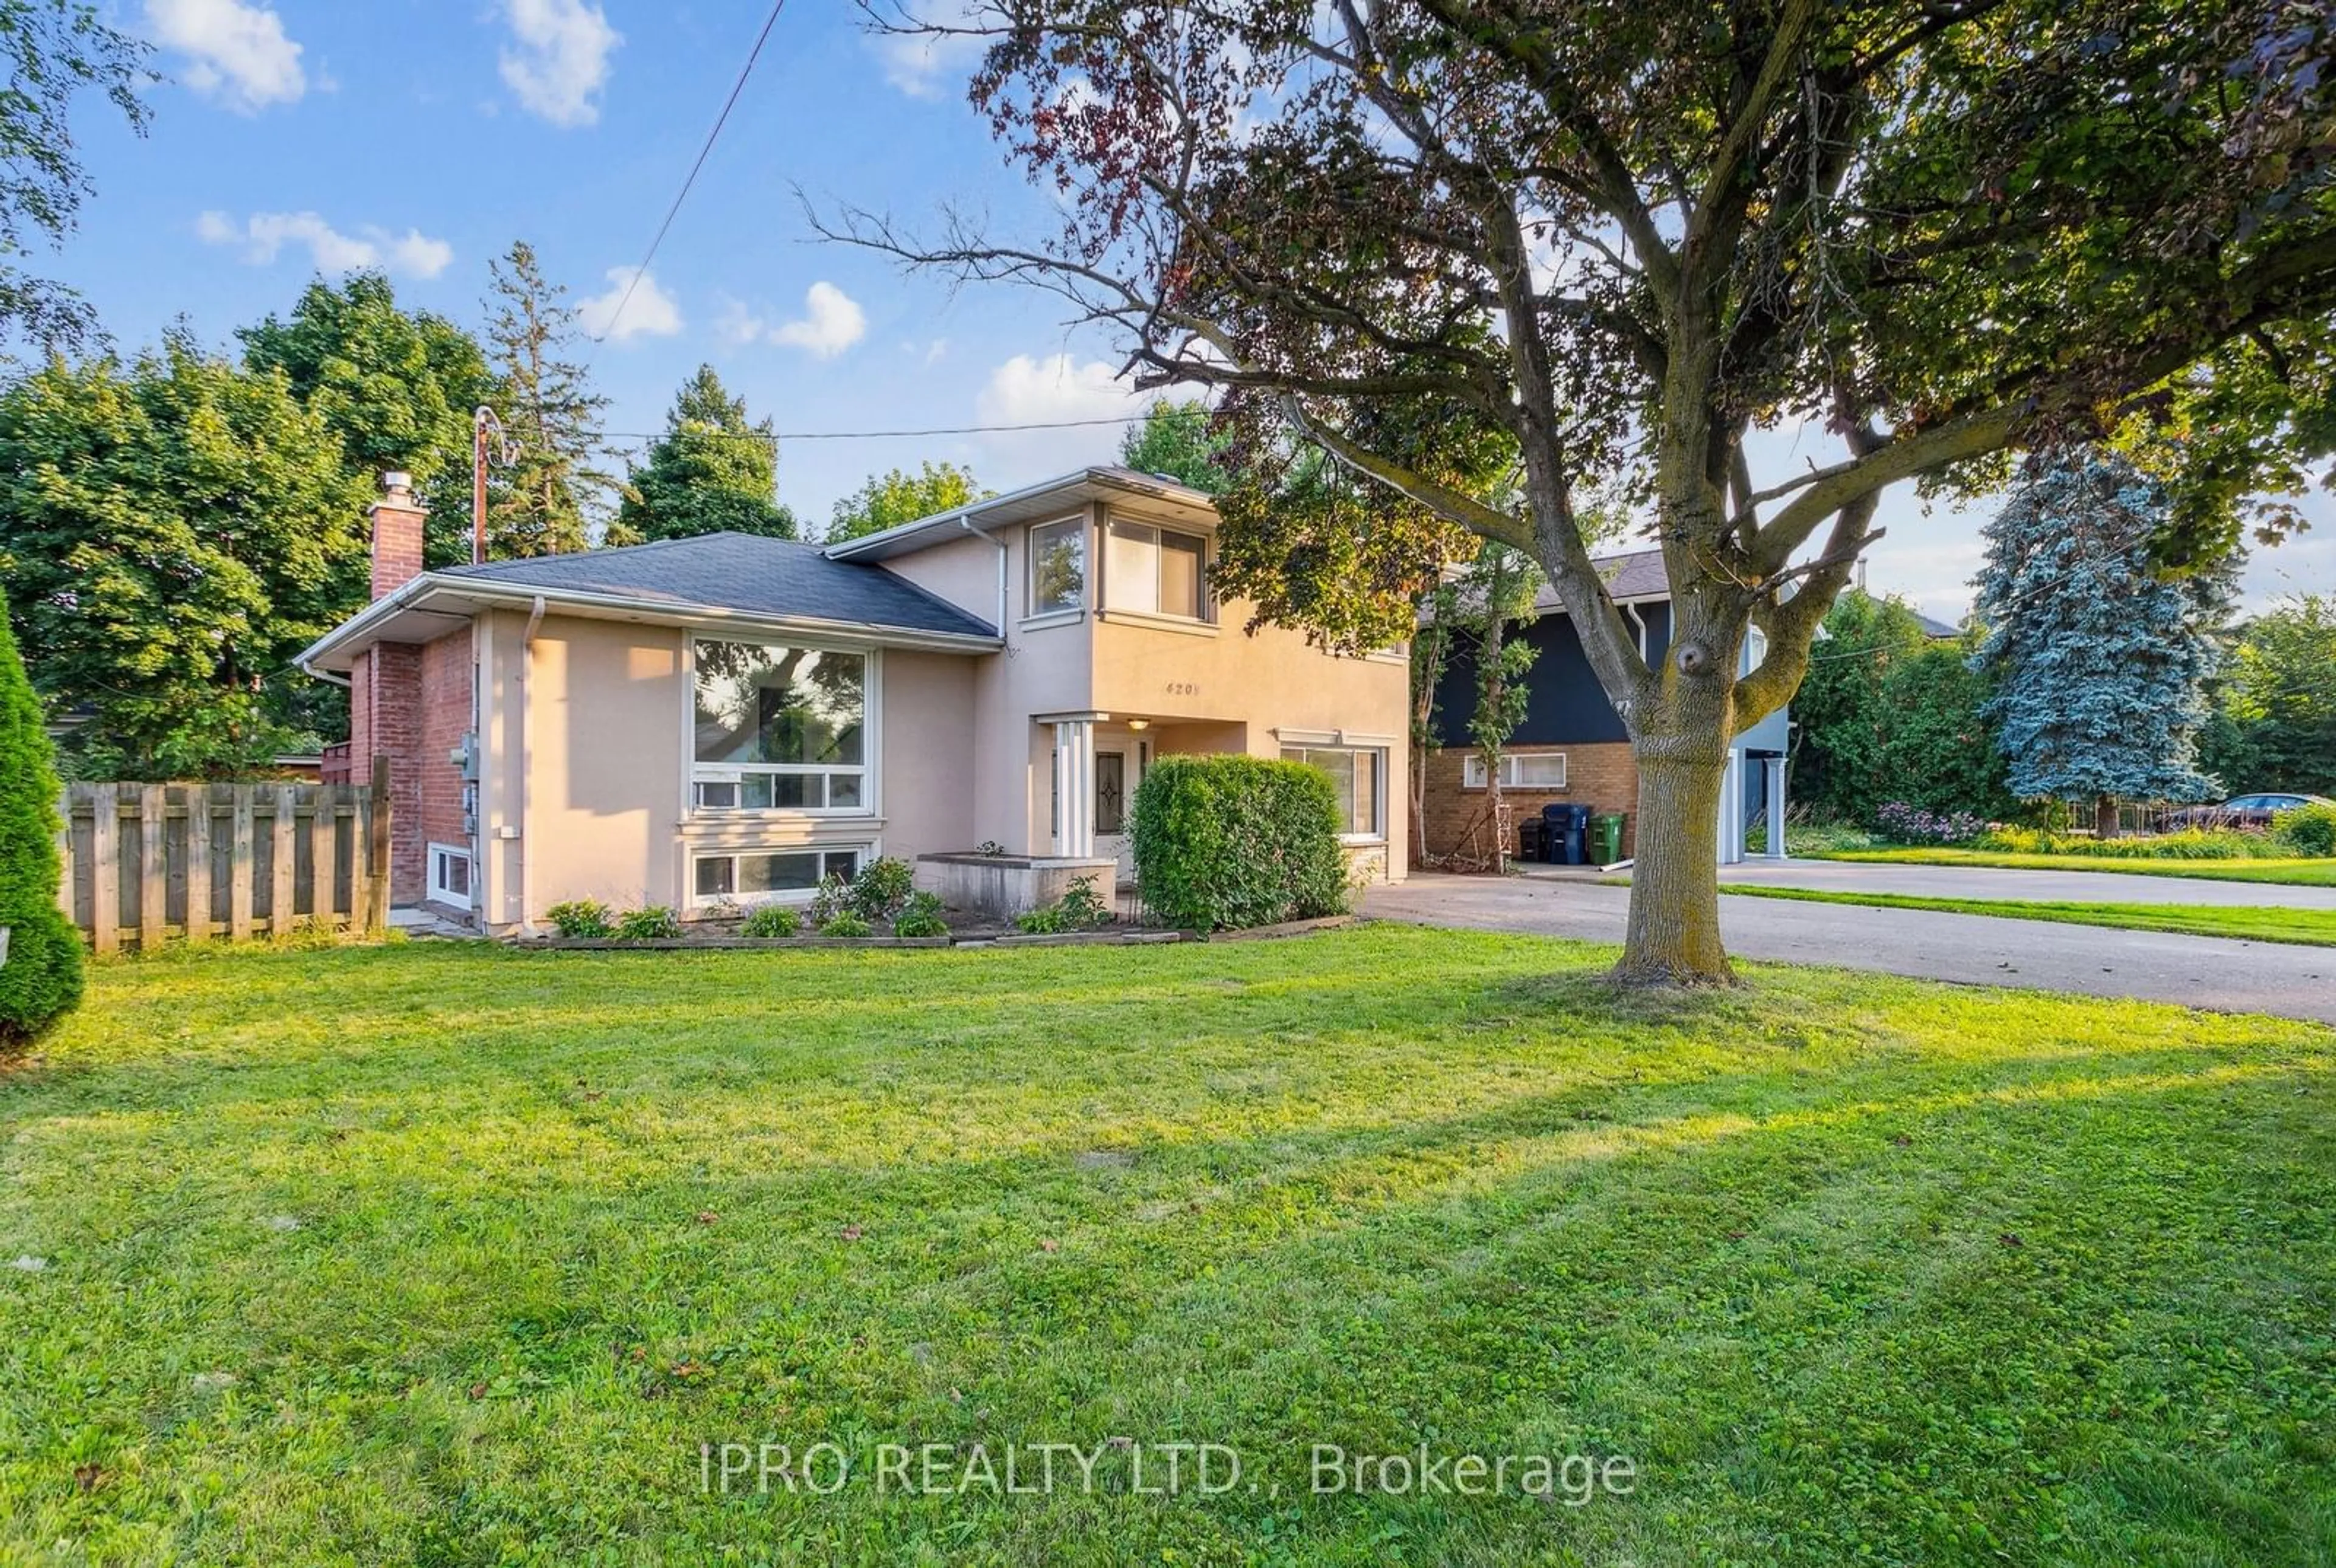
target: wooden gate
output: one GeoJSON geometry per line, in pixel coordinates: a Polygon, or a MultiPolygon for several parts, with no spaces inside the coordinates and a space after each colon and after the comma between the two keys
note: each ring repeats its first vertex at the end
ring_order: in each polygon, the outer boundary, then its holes
{"type": "Polygon", "coordinates": [[[197,941],[281,937],[301,930],[379,930],[388,923],[391,817],[385,758],[375,764],[371,784],[74,783],[66,787],[59,905],[101,954],[128,947],[151,950],[171,938],[197,941]]]}

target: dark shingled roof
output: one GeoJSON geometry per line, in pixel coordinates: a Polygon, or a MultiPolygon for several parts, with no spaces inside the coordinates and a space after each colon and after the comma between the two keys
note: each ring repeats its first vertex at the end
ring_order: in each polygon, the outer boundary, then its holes
{"type": "Polygon", "coordinates": [[[1961,637],[1960,627],[1914,610],[1914,618],[1920,625],[1925,636],[1934,640],[1954,639],[1961,637]]]}
{"type": "MultiPolygon", "coordinates": [[[[1593,557],[1593,564],[1605,581],[1609,594],[1618,600],[1667,598],[1670,589],[1660,549],[1650,549],[1629,553],[1593,557]]],[[[1562,601],[1554,584],[1545,584],[1537,596],[1535,608],[1543,612],[1562,609],[1562,601]]]]}
{"type": "Polygon", "coordinates": [[[598,593],[670,605],[677,610],[699,608],[924,632],[994,638],[997,628],[881,567],[832,560],[817,546],[735,532],[720,532],[686,539],[453,568],[433,575],[453,579],[476,579],[544,590],[598,593]]]}

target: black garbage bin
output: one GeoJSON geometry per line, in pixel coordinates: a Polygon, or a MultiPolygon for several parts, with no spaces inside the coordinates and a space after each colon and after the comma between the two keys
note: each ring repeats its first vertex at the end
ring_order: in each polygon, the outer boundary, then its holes
{"type": "Polygon", "coordinates": [[[1587,830],[1590,813],[1587,805],[1555,803],[1543,807],[1543,832],[1546,860],[1552,863],[1580,865],[1587,863],[1587,830]]]}
{"type": "Polygon", "coordinates": [[[1538,817],[1527,816],[1517,821],[1518,847],[1516,858],[1521,861],[1530,862],[1545,861],[1543,823],[1538,817]]]}

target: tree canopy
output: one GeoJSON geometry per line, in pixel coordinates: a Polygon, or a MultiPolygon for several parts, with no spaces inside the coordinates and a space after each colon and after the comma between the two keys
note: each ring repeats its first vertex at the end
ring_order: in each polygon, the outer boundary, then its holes
{"type": "Polygon", "coordinates": [[[1628,723],[1640,771],[1639,862],[1621,974],[1640,980],[1726,979],[1712,852],[1728,737],[1787,700],[1825,610],[1873,537],[1880,493],[1895,482],[1994,483],[2014,449],[2144,427],[2214,451],[2168,498],[2162,557],[2211,560],[2239,527],[2231,500],[2321,459],[2312,424],[2289,418],[2289,388],[2325,385],[2336,297],[2336,198],[2328,151],[2336,117],[2336,24],[2311,0],[1972,0],[1922,7],[1852,0],[1406,0],[1368,6],[1254,0],[996,0],[952,28],[988,41],[971,97],[1063,215],[1059,233],[1000,237],[959,213],[929,239],[859,210],[829,220],[830,233],[966,277],[1037,283],[1109,331],[1142,379],[1216,388],[1226,422],[1280,426],[1441,521],[1529,550],[1573,610],[1588,660],[1628,723]],[[1593,487],[1646,508],[1673,588],[1678,634],[1660,668],[1648,667],[1588,557],[1581,500],[1593,487]],[[1446,436],[1486,430],[1514,444],[1516,505],[1499,505],[1417,461],[1437,446],[1384,438],[1430,421],[1446,436]],[[1797,426],[1824,456],[1763,472],[1753,433],[1797,426]],[[1738,650],[1751,625],[1767,632],[1768,657],[1741,677],[1738,650]]]}
{"type": "Polygon", "coordinates": [[[1121,463],[1137,472],[1165,476],[1212,496],[1226,489],[1231,482],[1224,459],[1232,437],[1213,428],[1212,412],[1203,400],[1196,399],[1163,399],[1152,404],[1141,424],[1131,427],[1122,440],[1121,463]]]}
{"type": "Polygon", "coordinates": [[[793,539],[799,531],[793,513],[776,502],[777,436],[769,420],[750,424],[743,399],[732,398],[711,365],[703,365],[679,390],[663,432],[628,477],[632,492],[623,500],[608,541],[623,544],[729,531],[793,539]]]}
{"type": "Polygon", "coordinates": [[[2219,788],[2196,767],[2197,747],[2209,716],[2206,688],[2221,660],[2220,633],[2234,573],[2224,568],[2170,579],[2153,569],[2149,551],[2170,502],[2164,487],[2121,457],[2098,454],[2036,464],[1986,530],[1987,548],[1975,612],[1986,633],[1972,660],[1995,679],[1983,711],[1998,725],[2010,792],[2028,799],[2196,801],[2219,788]]]}
{"type": "Polygon", "coordinates": [[[860,537],[984,499],[994,492],[980,487],[970,472],[948,463],[925,462],[914,475],[896,467],[881,475],[873,475],[856,492],[835,503],[825,534],[830,542],[860,537]]]}
{"type": "Polygon", "coordinates": [[[588,549],[609,492],[620,490],[618,482],[592,465],[602,445],[602,417],[608,400],[593,389],[587,366],[574,356],[579,336],[574,308],[565,303],[566,288],[545,278],[532,247],[521,241],[492,264],[486,337],[492,352],[494,404],[516,450],[511,464],[491,470],[486,544],[491,558],[524,557],[588,549]]]}
{"type": "Polygon", "coordinates": [[[143,135],[151,115],[136,90],[150,79],[147,44],[106,24],[97,7],[79,0],[0,0],[0,59],[8,75],[8,91],[0,97],[0,328],[54,351],[76,349],[96,327],[94,313],[76,293],[17,265],[40,242],[57,243],[74,228],[81,202],[91,193],[73,134],[71,109],[82,91],[94,89],[111,102],[134,131],[143,135]]]}
{"type": "Polygon", "coordinates": [[[2202,747],[2204,765],[2234,792],[2294,791],[2336,795],[2336,596],[2299,595],[2253,618],[2240,628],[2221,683],[2215,719],[2202,747]]]}
{"type": "Polygon", "coordinates": [[[321,279],[310,283],[289,315],[238,330],[248,366],[282,372],[295,394],[337,434],[354,475],[372,484],[384,471],[405,471],[429,511],[426,556],[432,567],[468,562],[471,553],[472,410],[489,396],[490,380],[482,350],[472,334],[439,315],[401,309],[387,278],[360,271],[336,286],[321,279]]]}
{"type": "Polygon", "coordinates": [[[339,441],[322,414],[303,406],[280,371],[248,371],[174,333],[160,350],[126,364],[111,357],[51,364],[0,394],[0,564],[20,645],[34,649],[34,686],[71,726],[63,745],[83,776],[166,778],[230,773],[252,765],[333,719],[327,690],[291,668],[292,657],[366,597],[364,507],[371,492],[345,464],[339,441]]]}

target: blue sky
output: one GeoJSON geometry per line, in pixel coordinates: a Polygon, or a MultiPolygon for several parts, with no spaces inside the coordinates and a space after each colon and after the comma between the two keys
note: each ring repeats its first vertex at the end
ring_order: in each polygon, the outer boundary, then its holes
{"type": "MultiPolygon", "coordinates": [[[[388,269],[404,301],[476,325],[490,258],[525,238],[599,326],[656,229],[764,18],[764,0],[110,0],[115,21],[157,43],[153,131],[141,142],[85,102],[79,125],[96,194],[62,254],[39,264],[84,291],[124,348],[150,342],[181,316],[208,341],[290,305],[311,275],[370,264],[388,269]]],[[[1066,333],[1058,302],[1007,285],[951,290],[810,234],[794,188],[826,209],[846,200],[920,220],[948,200],[985,208],[998,229],[1040,233],[1051,204],[1025,188],[964,100],[965,61],[870,35],[844,0],[793,0],[649,276],[591,358],[617,433],[657,430],[676,385],[704,360],[784,432],[911,428],[1113,416],[1141,405],[1112,378],[1111,344],[1066,333]]],[[[956,461],[1000,490],[1112,454],[1118,430],[1098,429],[881,441],[792,441],[782,445],[781,498],[813,522],[871,472],[930,457],[956,461]]],[[[1961,613],[1978,552],[1975,517],[1924,513],[1903,486],[1884,505],[1890,534],[1871,554],[1870,581],[1948,618],[1961,613]]],[[[2336,510],[2317,497],[2315,532],[2250,562],[2249,598],[2336,588],[2336,510]]],[[[1796,441],[1787,434],[1763,443],[1780,459],[1796,441]]]]}

